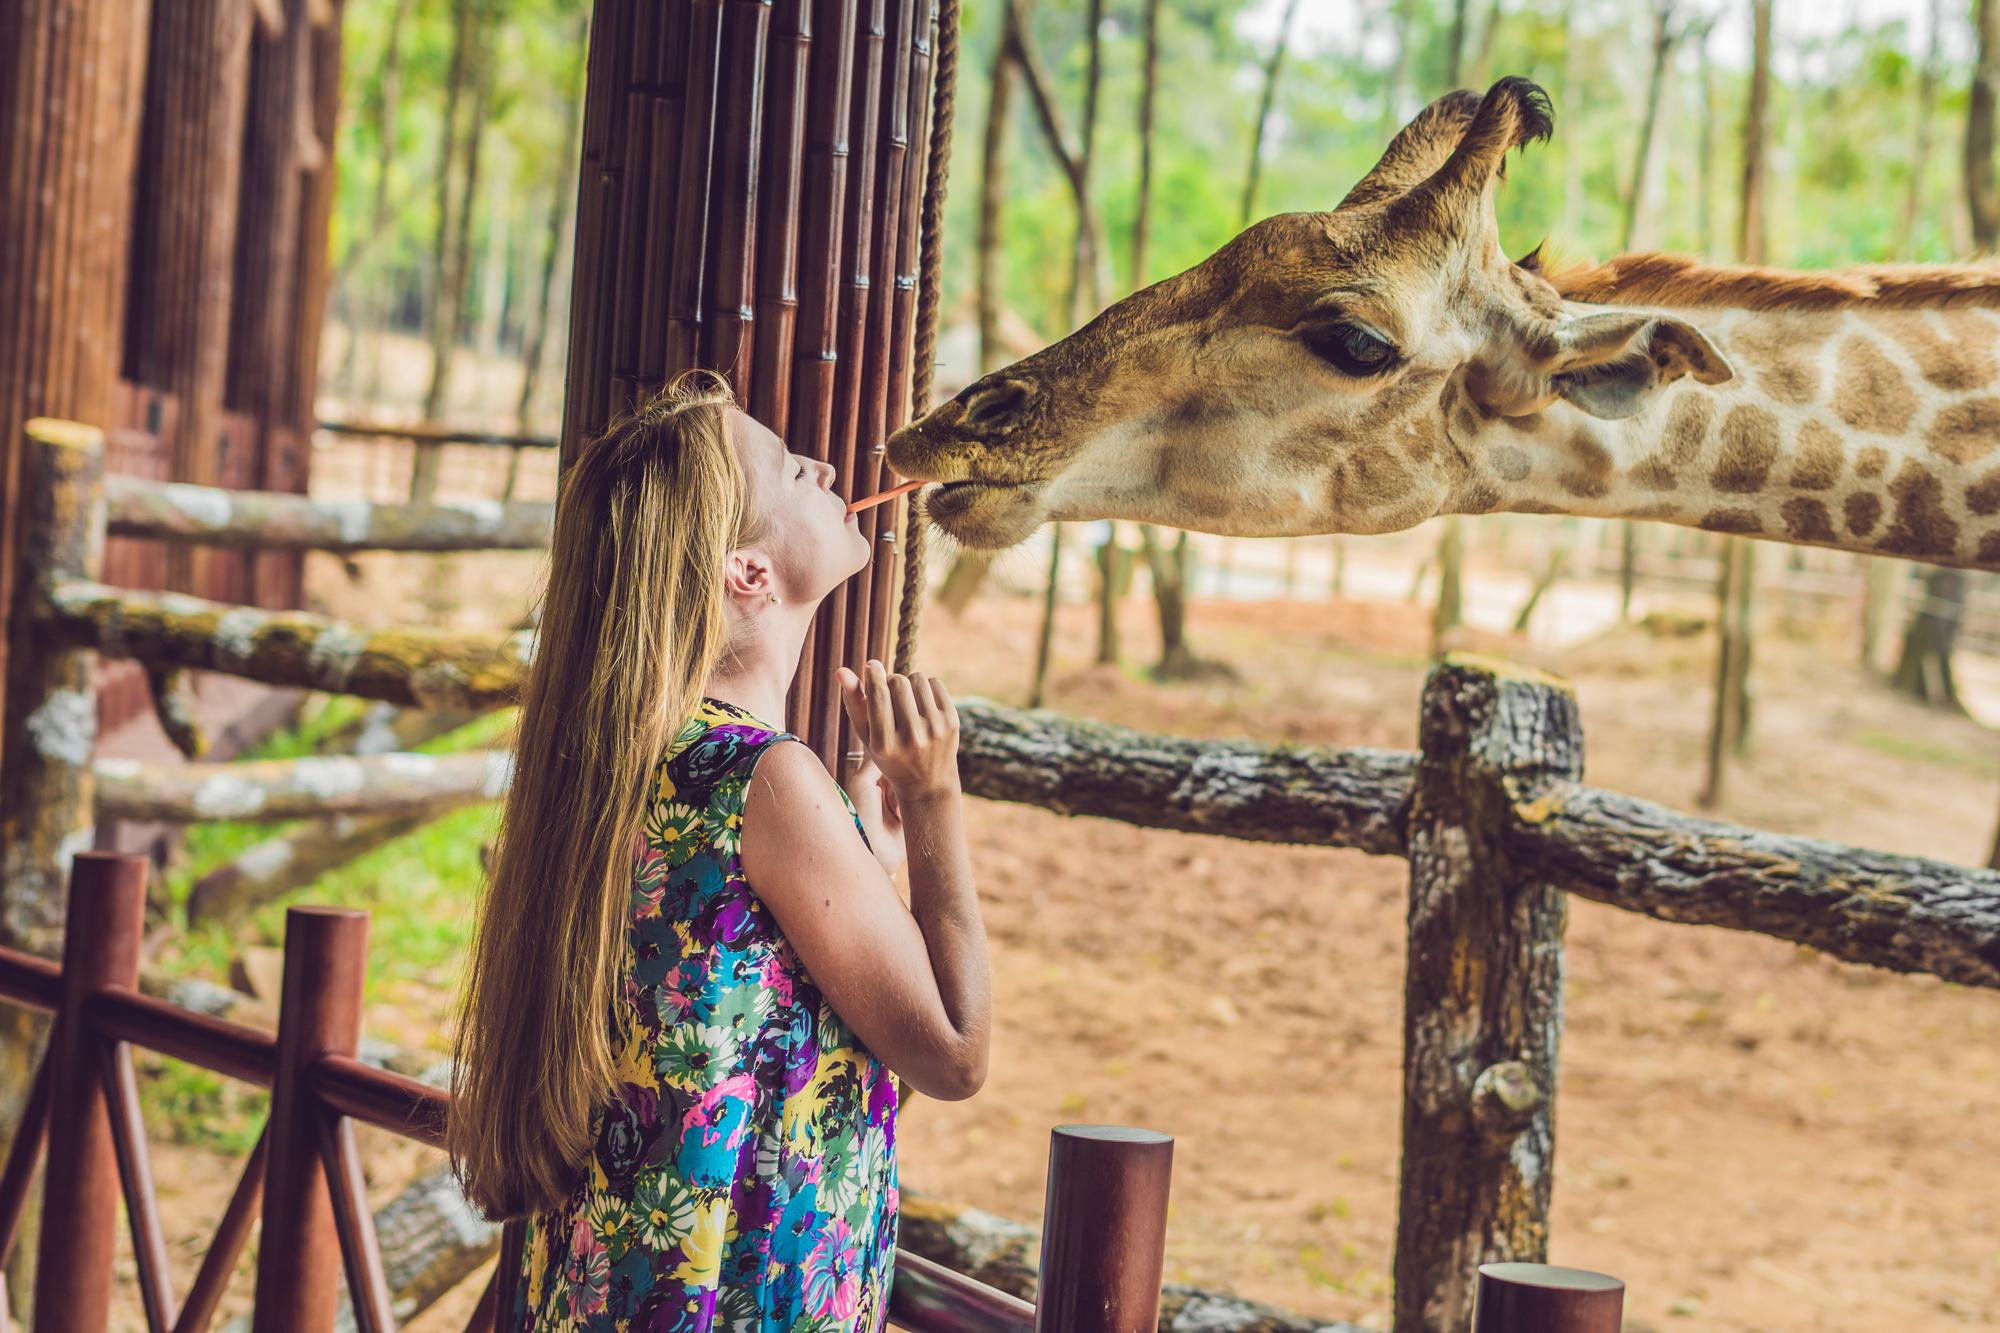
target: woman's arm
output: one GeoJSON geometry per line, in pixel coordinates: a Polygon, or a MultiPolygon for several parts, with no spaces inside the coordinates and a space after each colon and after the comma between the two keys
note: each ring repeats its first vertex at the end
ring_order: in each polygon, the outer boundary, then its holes
{"type": "Polygon", "coordinates": [[[985,938],[969,866],[955,766],[956,716],[936,707],[920,708],[908,681],[874,670],[866,692],[880,686],[880,716],[903,740],[888,752],[909,851],[911,906],[907,908],[857,832],[831,775],[804,745],[778,744],[758,761],[747,797],[742,849],[745,874],[831,1006],[880,1060],[918,1092],[944,1101],[968,1098],[984,1083],[990,1035],[990,981],[985,938]],[[949,747],[951,763],[938,764],[938,747],[949,747]]]}

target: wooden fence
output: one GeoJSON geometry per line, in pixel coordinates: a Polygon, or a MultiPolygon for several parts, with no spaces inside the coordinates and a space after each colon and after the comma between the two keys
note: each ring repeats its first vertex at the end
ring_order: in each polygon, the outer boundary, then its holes
{"type": "MultiPolygon", "coordinates": [[[[303,907],[288,911],[279,1019],[276,1034],[186,1010],[137,990],[148,864],[140,857],[81,852],[75,859],[70,891],[72,920],[61,967],[33,955],[0,949],[0,997],[58,1016],[0,1180],[0,1263],[12,1249],[39,1155],[45,1152],[49,1199],[36,1265],[37,1328],[47,1333],[101,1333],[108,1323],[116,1221],[122,1196],[148,1329],[155,1333],[201,1333],[210,1326],[255,1222],[261,1217],[252,1326],[258,1333],[332,1329],[343,1275],[353,1322],[362,1333],[382,1333],[397,1323],[355,1140],[356,1122],[440,1148],[450,1099],[436,1087],[362,1063],[358,1055],[368,919],[363,912],[303,907]],[[167,1270],[167,1241],[154,1189],[132,1057],[137,1046],[270,1090],[270,1112],[184,1300],[175,1297],[167,1270]]],[[[1052,1134],[1042,1287],[1069,1329],[1153,1327],[1158,1311],[1173,1140],[1163,1135],[1111,1126],[1060,1126],[1052,1134]]],[[[890,1319],[915,1333],[1027,1333],[1037,1325],[1035,1306],[902,1251],[891,1295],[890,1319]]],[[[499,1261],[466,1328],[494,1330],[513,1306],[525,1226],[517,1220],[503,1229],[499,1261]]]]}
{"type": "MultiPolygon", "coordinates": [[[[2000,986],[2000,874],[1730,826],[1581,785],[1582,738],[1575,700],[1562,680],[1488,660],[1457,656],[1434,669],[1424,691],[1418,753],[1178,739],[967,700],[961,773],[968,793],[1154,827],[1406,856],[1411,866],[1400,1219],[1394,1261],[1397,1330],[1459,1333],[1473,1317],[1476,1263],[1539,1262],[1546,1257],[1566,895],[1575,893],[1659,918],[1769,933],[1856,963],[1934,974],[1965,985],[2000,986]]],[[[44,684],[19,715],[49,717],[79,659],[91,654],[135,657],[158,669],[205,666],[252,679],[432,707],[468,707],[508,700],[532,645],[523,637],[362,628],[328,618],[117,590],[97,582],[92,560],[105,510],[93,433],[57,423],[34,423],[29,495],[37,505],[31,539],[43,649],[34,678],[44,684]]],[[[94,784],[85,720],[24,757],[25,826],[34,834],[8,867],[15,884],[53,885],[89,815],[94,784]]],[[[325,523],[296,510],[283,527],[254,501],[240,502],[201,538],[218,544],[303,543],[325,523]]],[[[179,518],[144,518],[137,487],[122,485],[110,520],[132,535],[175,536],[179,518]]],[[[1255,1310],[1236,1323],[1209,1319],[1205,1327],[1279,1326],[1255,1310]]],[[[386,506],[369,531],[398,531],[386,506]]]]}

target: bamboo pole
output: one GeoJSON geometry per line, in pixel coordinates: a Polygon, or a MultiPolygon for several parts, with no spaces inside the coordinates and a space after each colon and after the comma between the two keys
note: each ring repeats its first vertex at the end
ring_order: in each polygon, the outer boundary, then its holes
{"type": "Polygon", "coordinates": [[[811,0],[779,0],[770,31],[758,226],[754,367],[748,410],[781,437],[787,436],[790,422],[792,349],[799,303],[799,221],[802,204],[807,83],[812,44],[811,0]]]}

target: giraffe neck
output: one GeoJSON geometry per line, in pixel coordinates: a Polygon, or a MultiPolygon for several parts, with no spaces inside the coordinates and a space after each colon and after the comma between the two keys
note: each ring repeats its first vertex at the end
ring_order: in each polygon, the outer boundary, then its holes
{"type": "Polygon", "coordinates": [[[1669,312],[1699,325],[1732,362],[1737,376],[1717,387],[1679,380],[1640,415],[1620,421],[1600,421],[1561,401],[1533,417],[1454,423],[1474,467],[1446,509],[1451,512],[1542,512],[1654,520],[1787,542],[2000,571],[2000,356],[2000,310],[1979,307],[1932,310],[1857,307],[1817,312],[1756,311],[1669,312]]]}

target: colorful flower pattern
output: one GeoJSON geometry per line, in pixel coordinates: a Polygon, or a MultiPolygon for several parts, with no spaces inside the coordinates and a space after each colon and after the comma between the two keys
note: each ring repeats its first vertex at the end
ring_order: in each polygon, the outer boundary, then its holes
{"type": "Polygon", "coordinates": [[[622,1085],[599,1117],[595,1148],[565,1205],[530,1219],[512,1327],[540,1333],[876,1333],[884,1327],[897,1236],[896,1087],[893,1079],[826,1002],[742,873],[740,839],[746,791],[757,757],[791,735],[724,701],[704,698],[658,768],[633,860],[630,921],[612,1033],[622,1085]]]}

